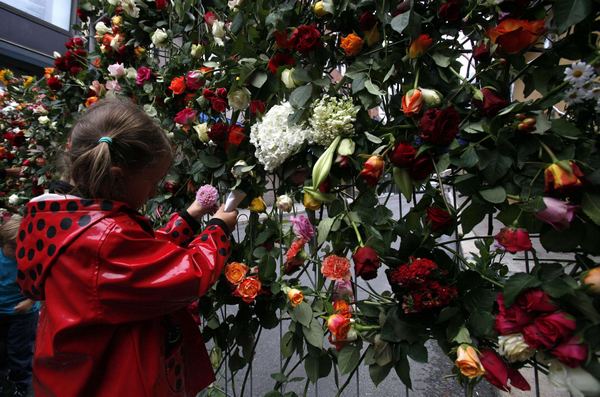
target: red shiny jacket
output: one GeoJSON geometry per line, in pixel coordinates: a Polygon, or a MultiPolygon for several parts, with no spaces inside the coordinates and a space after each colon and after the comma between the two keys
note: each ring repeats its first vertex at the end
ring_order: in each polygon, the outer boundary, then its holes
{"type": "Polygon", "coordinates": [[[17,241],[18,281],[25,295],[45,302],[39,320],[33,365],[35,397],[108,396],[194,396],[215,379],[198,327],[186,307],[198,297],[204,294],[219,276],[229,254],[230,245],[224,224],[217,221],[193,239],[194,220],[185,213],[173,215],[166,227],[154,232],[146,219],[122,203],[103,200],[90,200],[53,195],[28,203],[17,241]]]}

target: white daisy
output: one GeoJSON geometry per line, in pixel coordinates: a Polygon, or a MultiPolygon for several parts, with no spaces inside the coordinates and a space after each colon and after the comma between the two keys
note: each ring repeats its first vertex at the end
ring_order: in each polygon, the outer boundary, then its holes
{"type": "Polygon", "coordinates": [[[594,70],[591,66],[584,62],[574,62],[571,66],[566,68],[564,73],[566,78],[564,80],[572,84],[577,87],[580,87],[588,82],[592,78],[594,74],[594,70]]]}
{"type": "Polygon", "coordinates": [[[577,104],[582,103],[589,98],[590,91],[585,90],[577,87],[572,87],[567,90],[565,94],[565,100],[569,105],[573,105],[577,104]]]}

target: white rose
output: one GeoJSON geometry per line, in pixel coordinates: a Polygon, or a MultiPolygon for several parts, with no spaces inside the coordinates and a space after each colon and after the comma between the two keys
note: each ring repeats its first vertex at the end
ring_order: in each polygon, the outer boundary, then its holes
{"type": "Polygon", "coordinates": [[[157,116],[157,112],[155,108],[150,104],[146,104],[142,107],[146,114],[147,114],[151,117],[155,117],[157,116]]]}
{"type": "Polygon", "coordinates": [[[20,200],[19,196],[16,194],[12,194],[8,199],[9,204],[14,205],[18,204],[20,200]]]}
{"type": "Polygon", "coordinates": [[[290,197],[286,194],[279,196],[276,201],[276,205],[278,209],[285,212],[289,212],[292,210],[293,206],[293,201],[291,197],[290,197]]]}
{"type": "Polygon", "coordinates": [[[212,26],[212,33],[215,40],[215,43],[220,46],[224,46],[224,40],[226,35],[225,24],[224,22],[220,21],[215,21],[212,26]]]}
{"type": "Polygon", "coordinates": [[[532,357],[535,353],[535,350],[533,349],[525,342],[522,334],[516,333],[517,334],[503,335],[498,336],[499,354],[507,358],[509,362],[525,361],[532,357]]]}
{"type": "Polygon", "coordinates": [[[122,0],[121,5],[124,11],[130,16],[136,18],[138,18],[140,9],[135,5],[135,0],[122,0]]]}
{"type": "Polygon", "coordinates": [[[232,10],[237,7],[239,7],[243,2],[243,0],[229,0],[228,3],[228,7],[232,10]]]}
{"type": "Polygon", "coordinates": [[[118,34],[116,34],[110,42],[110,46],[113,50],[118,51],[121,44],[121,36],[118,34]]]}
{"type": "Polygon", "coordinates": [[[122,63],[116,63],[108,66],[108,70],[110,75],[116,78],[119,78],[125,75],[125,71],[124,66],[122,63]]]}
{"type": "Polygon", "coordinates": [[[204,53],[204,48],[202,45],[198,44],[192,44],[190,54],[192,57],[197,58],[201,57],[204,53]]]}
{"type": "Polygon", "coordinates": [[[337,153],[341,156],[349,156],[353,154],[354,154],[355,148],[355,144],[353,140],[348,138],[344,138],[340,143],[337,149],[337,153]]]}
{"type": "Polygon", "coordinates": [[[50,119],[46,116],[42,116],[38,117],[38,122],[43,125],[46,125],[50,123],[50,119]]]}
{"type": "Polygon", "coordinates": [[[423,100],[427,106],[432,107],[436,107],[440,105],[442,100],[441,95],[437,90],[420,88],[423,100]]]}
{"type": "Polygon", "coordinates": [[[294,69],[290,69],[284,69],[281,75],[281,79],[286,88],[291,89],[295,88],[297,86],[297,82],[293,79],[293,73],[294,69]]]}
{"type": "Polygon", "coordinates": [[[208,135],[208,124],[206,123],[202,123],[194,126],[193,128],[196,132],[201,142],[206,143],[210,141],[210,139],[208,135]]]}
{"type": "Polygon", "coordinates": [[[576,368],[570,368],[565,366],[557,360],[553,360],[550,362],[548,378],[551,384],[558,388],[569,392],[572,397],[600,397],[600,381],[592,375],[580,367],[576,368]]]}
{"type": "Polygon", "coordinates": [[[106,25],[105,24],[104,22],[100,21],[95,26],[95,30],[98,35],[103,35],[107,33],[112,33],[112,29],[106,25]]]}
{"type": "Polygon", "coordinates": [[[161,29],[158,29],[152,34],[151,39],[152,43],[157,47],[160,48],[166,47],[168,38],[168,34],[163,28],[159,28],[161,29]]]}
{"type": "Polygon", "coordinates": [[[250,92],[247,88],[243,87],[244,88],[239,89],[229,92],[228,97],[229,104],[233,110],[243,110],[247,108],[249,104],[251,96],[250,92]]]}
{"type": "Polygon", "coordinates": [[[135,79],[137,75],[137,70],[134,68],[132,67],[130,67],[126,69],[126,77],[129,79],[135,79]]]}

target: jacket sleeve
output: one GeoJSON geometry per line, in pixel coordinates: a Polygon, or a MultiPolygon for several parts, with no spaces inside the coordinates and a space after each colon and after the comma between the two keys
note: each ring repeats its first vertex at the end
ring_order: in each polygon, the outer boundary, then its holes
{"type": "Polygon", "coordinates": [[[175,311],[188,305],[194,298],[204,295],[210,287],[219,277],[230,252],[230,242],[225,232],[217,225],[210,225],[186,247],[181,247],[170,241],[152,237],[142,229],[125,227],[115,223],[108,233],[100,247],[96,275],[96,293],[102,314],[106,320],[113,322],[136,321],[158,316],[175,311]]]}
{"type": "Polygon", "coordinates": [[[182,212],[173,214],[165,226],[155,231],[155,236],[159,239],[170,241],[180,246],[184,247],[188,244],[199,229],[200,225],[190,214],[183,210],[182,212]]]}

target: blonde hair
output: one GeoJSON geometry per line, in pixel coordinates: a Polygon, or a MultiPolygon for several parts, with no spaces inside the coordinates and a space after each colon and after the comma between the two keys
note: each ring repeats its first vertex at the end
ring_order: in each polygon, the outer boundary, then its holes
{"type": "Polygon", "coordinates": [[[21,215],[13,214],[10,218],[0,225],[0,244],[5,244],[16,240],[18,232],[22,219],[21,215]]]}
{"type": "Polygon", "coordinates": [[[113,198],[119,188],[111,170],[111,166],[118,166],[127,171],[138,171],[157,163],[165,158],[172,159],[172,148],[164,131],[141,109],[130,100],[118,99],[104,99],[93,105],[76,123],[71,132],[68,158],[70,169],[70,177],[78,194],[90,198],[113,198]],[[98,140],[102,137],[109,137],[113,143],[98,140]]]}

